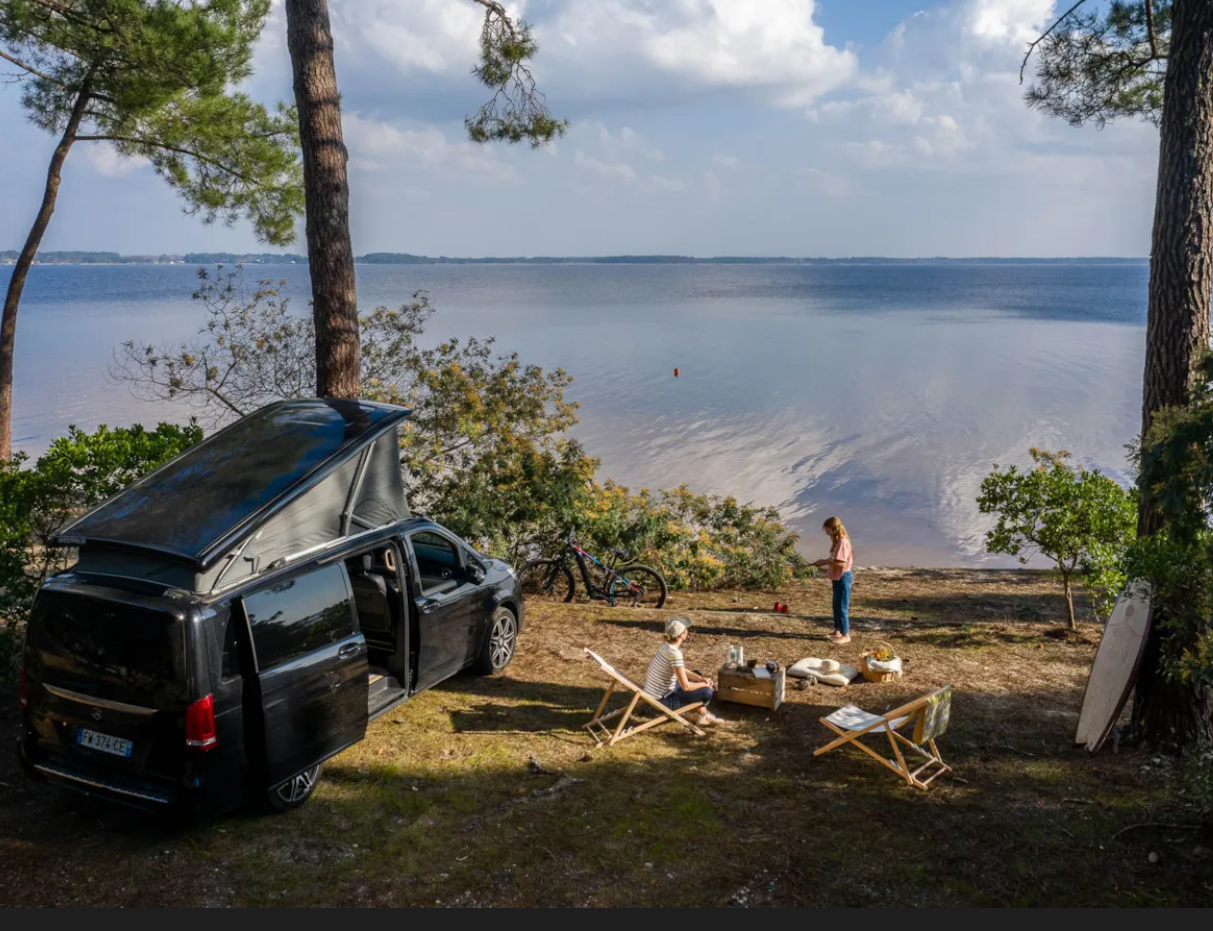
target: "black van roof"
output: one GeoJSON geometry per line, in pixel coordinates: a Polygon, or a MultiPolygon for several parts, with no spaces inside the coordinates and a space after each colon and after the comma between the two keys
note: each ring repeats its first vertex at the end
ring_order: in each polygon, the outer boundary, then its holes
{"type": "Polygon", "coordinates": [[[294,538],[280,541],[275,550],[323,537],[331,539],[338,523],[346,536],[352,514],[361,506],[371,517],[359,522],[373,526],[409,516],[400,481],[395,436],[385,436],[410,415],[408,410],[393,405],[332,399],[282,401],[250,414],[204,440],[60,531],[53,542],[64,546],[124,548],[155,552],[207,569],[243,541],[263,536],[294,538]],[[290,506],[289,528],[265,525],[290,506]],[[372,456],[367,447],[384,437],[372,456]]]}

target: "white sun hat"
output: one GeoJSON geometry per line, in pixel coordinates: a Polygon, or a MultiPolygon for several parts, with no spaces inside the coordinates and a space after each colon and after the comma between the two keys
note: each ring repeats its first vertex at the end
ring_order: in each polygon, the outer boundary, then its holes
{"type": "Polygon", "coordinates": [[[801,660],[788,669],[786,675],[791,677],[806,679],[837,687],[845,687],[860,675],[858,669],[831,659],[806,658],[801,660]]]}

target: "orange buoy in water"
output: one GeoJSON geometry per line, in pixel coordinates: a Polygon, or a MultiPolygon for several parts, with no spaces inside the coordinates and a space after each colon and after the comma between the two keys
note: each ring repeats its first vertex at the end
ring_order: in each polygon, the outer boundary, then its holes
{"type": "Polygon", "coordinates": [[[679,377],[680,373],[680,369],[675,367],[674,371],[674,375],[676,378],[679,377]]]}

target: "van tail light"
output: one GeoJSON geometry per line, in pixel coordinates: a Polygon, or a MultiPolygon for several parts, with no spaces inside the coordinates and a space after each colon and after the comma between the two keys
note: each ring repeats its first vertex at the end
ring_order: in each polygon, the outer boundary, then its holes
{"type": "Polygon", "coordinates": [[[20,704],[23,709],[28,707],[28,686],[26,668],[24,664],[20,667],[19,678],[19,694],[20,704]]]}
{"type": "Polygon", "coordinates": [[[215,748],[217,742],[213,695],[207,696],[191,704],[186,711],[185,727],[187,747],[201,751],[208,751],[215,748]]]}

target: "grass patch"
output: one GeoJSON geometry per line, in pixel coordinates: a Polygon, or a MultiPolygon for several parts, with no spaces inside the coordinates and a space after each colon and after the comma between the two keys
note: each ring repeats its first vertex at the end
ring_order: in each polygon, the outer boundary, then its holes
{"type": "Polygon", "coordinates": [[[490,679],[459,677],[371,725],[366,740],[332,761],[311,804],[280,818],[243,816],[181,829],[19,781],[7,757],[0,764],[0,905],[427,905],[559,906],[714,905],[1213,905],[1213,858],[1197,853],[1210,842],[1191,832],[1121,831],[1130,825],[1170,819],[1168,787],[1179,771],[1152,768],[1149,756],[1132,752],[1089,758],[1069,746],[1097,632],[1091,625],[1077,638],[1053,639],[1063,609],[1039,622],[1014,619],[1016,596],[1049,611],[1053,584],[1033,573],[896,573],[861,573],[855,591],[856,638],[847,648],[829,646],[829,583],[814,581],[774,593],[675,594],[663,612],[613,610],[597,605],[531,604],[518,658],[505,675],[490,679]],[[697,622],[685,653],[705,673],[719,665],[729,644],[744,644],[748,655],[787,663],[812,654],[854,663],[869,643],[888,640],[909,663],[906,678],[890,684],[792,690],[779,712],[723,705],[727,725],[702,742],[663,727],[608,750],[596,750],[581,728],[606,686],[580,651],[588,645],[637,678],[642,676],[664,618],[686,612],[697,622]],[[828,735],[816,719],[847,701],[880,712],[946,683],[956,688],[951,729],[940,746],[955,770],[926,794],[910,789],[858,752],[811,756],[828,735]],[[1007,605],[1004,614],[974,617],[970,605],[1007,605]],[[786,617],[766,610],[777,599],[793,607],[786,617]]]}

